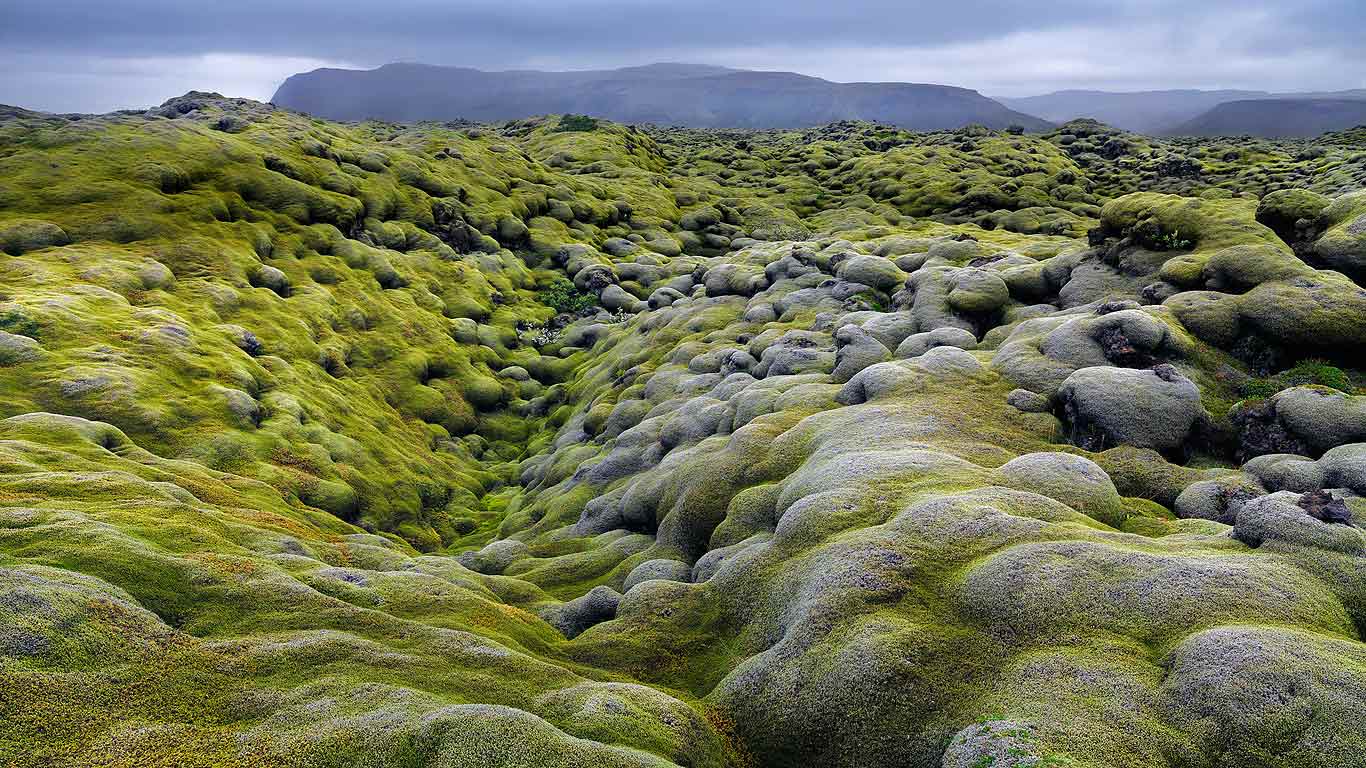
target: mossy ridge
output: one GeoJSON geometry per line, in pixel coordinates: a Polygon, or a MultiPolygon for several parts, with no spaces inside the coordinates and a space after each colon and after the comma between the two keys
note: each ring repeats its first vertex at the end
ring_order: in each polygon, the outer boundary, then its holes
{"type": "MultiPolygon", "coordinates": [[[[1226,404],[1256,374],[1294,385],[1301,346],[1329,356],[1321,371],[1350,359],[1363,317],[1313,315],[1321,296],[1350,301],[1351,284],[1304,261],[1234,195],[1304,178],[1325,195],[1357,182],[1346,144],[1263,143],[1248,152],[1129,136],[1081,122],[1040,138],[969,130],[918,135],[854,122],[799,132],[701,132],[594,124],[592,131],[557,131],[557,117],[490,126],[335,125],[208,94],[191,94],[149,115],[70,120],[24,114],[0,124],[0,240],[5,278],[0,445],[4,610],[25,609],[25,624],[1,637],[9,683],[0,707],[40,702],[0,737],[17,761],[135,764],[193,758],[205,764],[409,765],[490,762],[649,765],[951,763],[1002,754],[1044,765],[1191,765],[1228,750],[1248,766],[1274,752],[1297,766],[1319,764],[1278,735],[1307,727],[1295,712],[1244,716],[1258,701],[1215,700],[1206,681],[1244,669],[1269,690],[1298,689],[1325,715],[1315,737],[1330,756],[1360,753],[1348,720],[1360,682],[1359,644],[1365,603],[1347,538],[1319,548],[1313,533],[1259,529],[1256,549],[1219,521],[1171,518],[1176,496],[1214,473],[1119,448],[1098,455],[1053,442],[1063,431],[1052,413],[1008,406],[1015,369],[996,365],[1014,331],[1137,310],[1141,280],[1171,281],[1172,302],[1142,310],[1168,329],[1156,348],[1105,335],[1100,364],[1125,366],[1151,352],[1199,385],[1211,421],[1199,463],[1231,463],[1226,404]],[[1262,310],[1289,302],[1325,337],[1305,344],[1262,310]],[[960,331],[953,347],[899,353],[905,337],[944,328],[960,331]],[[547,305],[544,292],[564,279],[603,307],[547,305]],[[1238,345],[1238,326],[1254,328],[1263,348],[1238,345]],[[1297,633],[1294,653],[1279,651],[1277,632],[1297,633]],[[89,725],[56,734],[47,719],[89,725]],[[55,673],[68,686],[33,695],[55,673]]],[[[1075,362],[1100,353],[1054,327],[1075,362]]],[[[1034,342],[1036,356],[1060,355],[1058,344],[1034,342]]]]}

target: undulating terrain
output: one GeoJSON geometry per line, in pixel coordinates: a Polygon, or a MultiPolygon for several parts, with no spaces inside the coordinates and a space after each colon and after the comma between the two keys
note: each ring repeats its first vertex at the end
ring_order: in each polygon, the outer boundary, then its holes
{"type": "Polygon", "coordinates": [[[790,131],[644,130],[572,115],[498,124],[341,124],[195,92],[149,112],[71,118],[0,109],[0,766],[737,766],[1328,768],[1361,765],[1366,737],[1366,129],[1302,141],[1157,140],[1082,121],[1030,136],[977,128],[918,134],[861,122],[790,131]]]}

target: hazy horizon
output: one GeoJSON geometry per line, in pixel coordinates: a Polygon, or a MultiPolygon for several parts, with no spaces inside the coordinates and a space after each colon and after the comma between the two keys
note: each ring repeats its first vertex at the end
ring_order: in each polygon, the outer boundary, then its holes
{"type": "Polygon", "coordinates": [[[148,107],[193,89],[267,101],[287,75],[323,67],[365,69],[400,61],[495,70],[518,69],[565,70],[606,69],[668,61],[797,72],[837,82],[867,81],[936,83],[970,88],[997,99],[1076,89],[1131,91],[1182,89],[1237,89],[1275,91],[1329,91],[1366,87],[1366,50],[1356,40],[1366,9],[1345,0],[1292,3],[1219,1],[1196,6],[1165,0],[1115,2],[1100,9],[1074,0],[1037,8],[973,0],[944,5],[855,0],[834,8],[807,0],[783,4],[779,14],[765,3],[703,1],[684,9],[656,0],[597,0],[564,4],[535,0],[469,0],[454,4],[425,0],[392,0],[382,6],[357,0],[295,2],[284,8],[264,0],[243,0],[230,8],[194,6],[160,0],[59,0],[31,5],[4,0],[6,23],[0,31],[0,103],[47,111],[93,112],[148,107]]]}

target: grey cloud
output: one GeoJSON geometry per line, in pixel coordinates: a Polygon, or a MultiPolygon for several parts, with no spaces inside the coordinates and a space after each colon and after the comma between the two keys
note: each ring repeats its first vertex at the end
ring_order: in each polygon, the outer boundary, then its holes
{"type": "Polygon", "coordinates": [[[745,2],[734,0],[598,0],[555,2],[544,0],[466,0],[458,3],[429,0],[272,2],[268,0],[241,0],[231,3],[154,0],[47,0],[12,4],[0,29],[0,42],[15,48],[146,55],[190,54],[209,50],[313,56],[321,58],[402,58],[405,53],[431,60],[463,60],[472,55],[488,55],[510,62],[546,49],[588,54],[679,46],[703,48],[779,43],[839,44],[880,41],[904,45],[970,40],[1026,26],[1060,23],[1078,17],[1095,19],[1114,18],[1116,11],[1073,0],[1044,4],[967,0],[951,3],[911,3],[895,0],[745,2]]]}
{"type": "Polygon", "coordinates": [[[757,2],[742,0],[458,0],[335,0],[203,2],[155,0],[0,0],[0,100],[47,109],[96,109],[144,104],[153,93],[164,99],[195,77],[194,86],[265,99],[277,82],[304,64],[376,65],[394,60],[487,67],[594,68],[673,60],[792,70],[839,80],[902,80],[951,83],[1005,96],[1067,88],[1235,87],[1277,89],[1334,89],[1366,86],[1366,47],[1359,43],[1359,30],[1366,27],[1366,7],[1358,0],[1308,0],[1304,2],[1152,0],[1028,2],[870,0],[757,2]]]}

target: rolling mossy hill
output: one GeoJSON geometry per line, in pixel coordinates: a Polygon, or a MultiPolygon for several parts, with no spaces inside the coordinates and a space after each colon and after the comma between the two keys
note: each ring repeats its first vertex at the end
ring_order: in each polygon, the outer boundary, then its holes
{"type": "Polygon", "coordinates": [[[765,132],[640,128],[568,116],[496,124],[335,124],[255,103],[194,92],[148,112],[69,117],[0,109],[0,764],[16,766],[940,766],[1345,767],[1366,754],[1366,377],[1366,136],[1356,131],[1297,141],[1156,140],[1080,120],[1040,136],[975,128],[919,134],[864,122],[765,132]]]}

